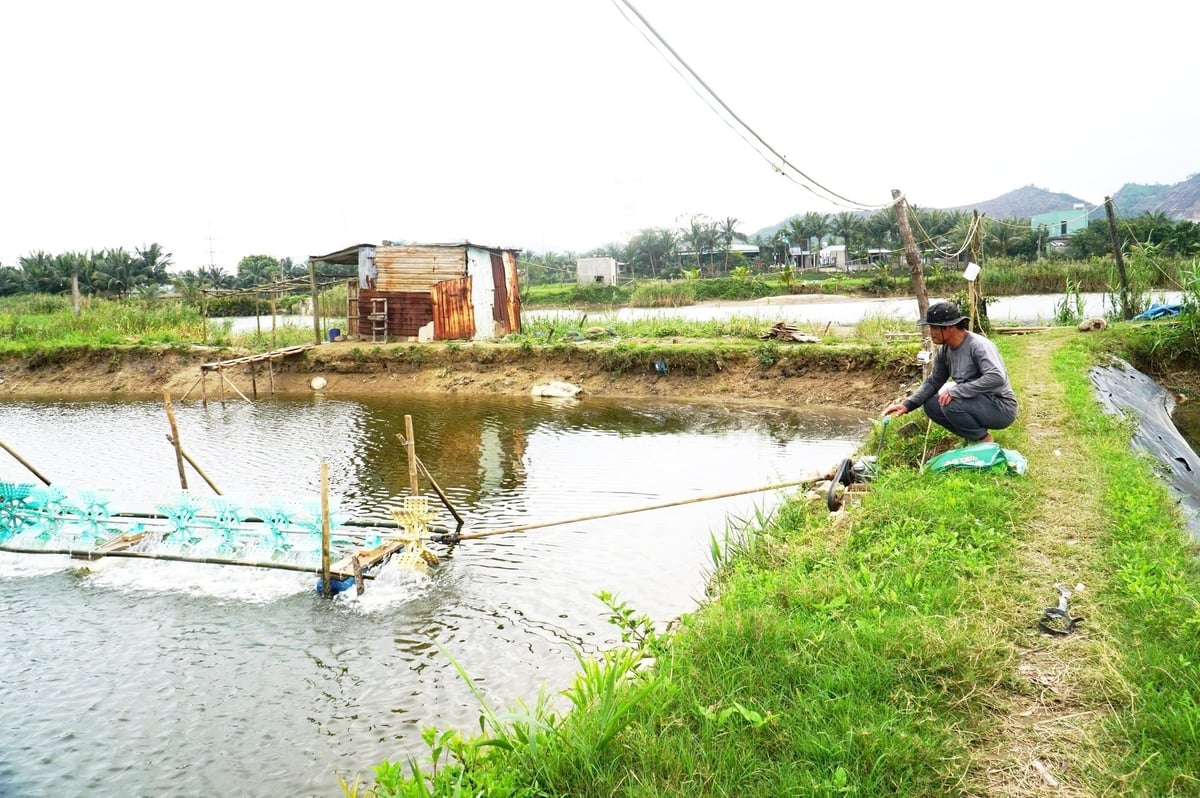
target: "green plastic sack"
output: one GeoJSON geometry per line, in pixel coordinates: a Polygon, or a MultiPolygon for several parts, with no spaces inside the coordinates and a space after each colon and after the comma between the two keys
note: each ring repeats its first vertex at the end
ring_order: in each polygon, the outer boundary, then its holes
{"type": "Polygon", "coordinates": [[[952,469],[974,469],[981,470],[1003,465],[1009,473],[1023,475],[1026,471],[1028,461],[1018,452],[1000,447],[998,443],[978,443],[945,452],[931,459],[926,465],[928,469],[934,472],[942,472],[952,469]]]}

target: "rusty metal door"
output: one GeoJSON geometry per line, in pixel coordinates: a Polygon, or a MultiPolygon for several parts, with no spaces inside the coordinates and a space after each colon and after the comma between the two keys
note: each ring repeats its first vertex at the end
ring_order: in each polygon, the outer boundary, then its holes
{"type": "Polygon", "coordinates": [[[435,340],[471,339],[475,336],[476,329],[471,300],[472,279],[468,276],[457,279],[438,282],[431,289],[435,340]]]}

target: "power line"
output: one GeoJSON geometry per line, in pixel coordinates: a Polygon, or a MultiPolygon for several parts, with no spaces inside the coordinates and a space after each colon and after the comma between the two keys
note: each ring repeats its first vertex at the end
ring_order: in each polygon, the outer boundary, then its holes
{"type": "Polygon", "coordinates": [[[713,105],[714,101],[730,118],[720,117],[745,141],[779,173],[817,196],[816,188],[827,195],[821,198],[838,206],[864,210],[876,210],[892,206],[896,201],[880,204],[862,203],[848,198],[825,186],[794,165],[764,139],[739,116],[691,67],[628,0],[611,0],[625,19],[647,39],[655,49],[686,81],[688,77],[703,89],[703,94],[689,81],[689,86],[716,113],[721,116],[713,105]],[[792,170],[809,184],[800,183],[785,172],[784,167],[792,170]],[[765,149],[779,161],[775,164],[763,154],[758,145],[765,149]],[[636,16],[642,27],[635,25],[626,10],[636,16]],[[757,146],[747,138],[746,133],[758,142],[757,146]],[[670,54],[669,59],[663,51],[670,54]]]}

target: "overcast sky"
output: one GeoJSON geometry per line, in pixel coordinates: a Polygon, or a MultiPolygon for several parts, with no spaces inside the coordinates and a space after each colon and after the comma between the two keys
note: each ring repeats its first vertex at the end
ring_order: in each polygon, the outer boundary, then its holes
{"type": "MultiPolygon", "coordinates": [[[[22,254],[163,244],[179,270],[218,264],[231,273],[245,254],[304,257],[385,239],[429,243],[464,240],[536,251],[586,251],[652,226],[677,227],[693,214],[736,219],[747,234],[802,212],[843,210],[782,175],[656,51],[614,0],[467,0],[162,2],[37,0],[5,3],[0,11],[0,265],[15,266],[22,254]]],[[[816,182],[857,204],[883,205],[896,187],[923,208],[969,205],[1030,184],[1098,203],[1127,183],[1175,183],[1200,170],[1200,123],[1194,38],[1200,11],[1189,4],[1151,0],[1117,6],[1018,0],[1003,3],[750,0],[630,0],[659,34],[754,132],[816,182]]]]}

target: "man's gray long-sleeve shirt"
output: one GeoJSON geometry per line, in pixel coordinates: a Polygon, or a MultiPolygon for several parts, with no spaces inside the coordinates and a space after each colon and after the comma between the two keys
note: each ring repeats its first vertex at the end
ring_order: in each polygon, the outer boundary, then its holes
{"type": "Polygon", "coordinates": [[[982,336],[967,331],[963,341],[956,350],[946,345],[941,345],[935,355],[933,368],[929,376],[915,392],[902,402],[910,411],[920,407],[950,379],[955,382],[947,390],[953,398],[967,399],[978,396],[991,395],[997,404],[1010,410],[1015,418],[1017,403],[1003,361],[994,343],[982,336]]]}

